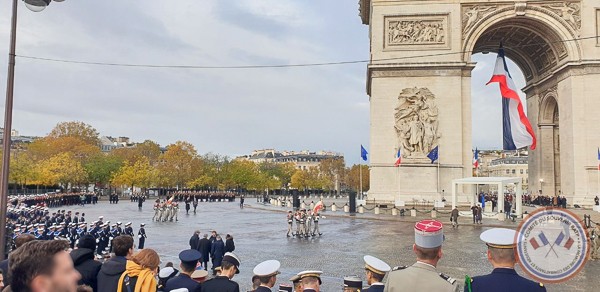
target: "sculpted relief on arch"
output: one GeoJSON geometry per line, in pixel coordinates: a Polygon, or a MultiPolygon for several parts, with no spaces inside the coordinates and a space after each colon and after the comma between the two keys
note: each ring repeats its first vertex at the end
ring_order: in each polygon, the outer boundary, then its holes
{"type": "Polygon", "coordinates": [[[404,89],[399,93],[397,106],[395,109],[395,129],[397,134],[399,147],[402,151],[403,158],[416,159],[412,162],[427,162],[426,158],[427,154],[437,146],[440,136],[438,132],[438,127],[439,123],[438,116],[438,108],[436,104],[434,94],[427,88],[420,88],[414,87],[404,89]],[[417,161],[420,159],[425,161],[417,161]]]}
{"type": "Polygon", "coordinates": [[[530,1],[526,2],[507,3],[489,4],[468,4],[462,6],[462,22],[463,40],[467,34],[479,25],[478,24],[491,16],[495,12],[511,10],[515,12],[515,16],[522,16],[527,15],[528,11],[539,11],[545,13],[562,22],[570,26],[574,31],[579,32],[581,28],[581,6],[580,1],[530,1]]]}

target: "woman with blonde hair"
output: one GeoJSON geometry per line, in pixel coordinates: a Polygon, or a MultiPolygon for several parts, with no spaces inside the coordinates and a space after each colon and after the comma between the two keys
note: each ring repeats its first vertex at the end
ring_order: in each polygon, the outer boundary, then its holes
{"type": "Polygon", "coordinates": [[[155,277],[160,261],[159,255],[153,249],[143,249],[136,254],[129,260],[127,262],[125,272],[120,276],[117,292],[153,292],[157,290],[157,283],[155,277]]]}

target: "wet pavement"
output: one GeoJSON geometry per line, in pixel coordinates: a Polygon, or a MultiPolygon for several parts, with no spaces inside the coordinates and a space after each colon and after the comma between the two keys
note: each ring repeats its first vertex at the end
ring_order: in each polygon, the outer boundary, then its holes
{"type": "MultiPolygon", "coordinates": [[[[235,253],[241,258],[241,273],[233,278],[241,285],[241,291],[249,291],[253,267],[260,262],[269,259],[280,260],[282,274],[278,276],[278,284],[285,282],[293,275],[303,270],[315,269],[324,271],[322,291],[341,291],[342,277],[349,275],[357,275],[364,279],[363,256],[368,254],[381,258],[392,266],[413,264],[416,259],[412,251],[414,223],[370,218],[359,218],[347,216],[340,212],[325,212],[319,226],[324,236],[307,239],[286,238],[287,228],[284,209],[261,205],[248,198],[249,207],[240,210],[239,204],[226,202],[200,203],[197,214],[186,215],[184,210],[179,211],[179,222],[152,222],[153,210],[150,202],[145,203],[142,211],[138,210],[137,203],[122,201],[114,206],[104,201],[95,206],[73,207],[67,209],[86,213],[86,221],[91,222],[101,215],[112,222],[132,222],[136,235],[140,223],[146,223],[146,247],[154,249],[161,255],[162,266],[170,261],[178,265],[177,254],[188,247],[188,241],[195,229],[204,234],[215,228],[223,236],[228,233],[233,235],[236,247],[235,253]]],[[[491,272],[492,268],[485,257],[486,247],[479,239],[479,233],[491,227],[485,226],[462,226],[456,230],[445,228],[444,256],[438,266],[439,270],[463,282],[465,274],[480,275],[491,272]]],[[[592,291],[600,285],[600,261],[588,261],[586,267],[574,278],[565,283],[547,286],[549,291],[592,291]]]]}

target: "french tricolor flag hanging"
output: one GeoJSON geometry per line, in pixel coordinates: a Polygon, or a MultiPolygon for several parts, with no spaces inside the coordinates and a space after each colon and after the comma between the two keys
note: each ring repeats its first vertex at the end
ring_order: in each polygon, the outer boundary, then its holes
{"type": "Polygon", "coordinates": [[[503,150],[516,150],[523,147],[529,146],[532,151],[536,148],[536,138],[530,123],[524,112],[522,104],[515,85],[509,72],[505,59],[503,47],[502,46],[499,50],[493,75],[491,79],[487,84],[494,83],[499,83],[502,98],[503,112],[503,150]]]}
{"type": "Polygon", "coordinates": [[[394,167],[399,167],[401,164],[401,149],[399,148],[397,153],[396,160],[394,164],[394,167]]]}

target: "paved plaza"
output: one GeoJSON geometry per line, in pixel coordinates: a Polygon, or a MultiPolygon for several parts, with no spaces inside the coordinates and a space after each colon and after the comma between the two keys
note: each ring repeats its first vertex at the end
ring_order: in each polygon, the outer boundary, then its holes
{"type": "MultiPolygon", "coordinates": [[[[88,223],[101,215],[112,222],[132,222],[136,233],[140,223],[146,223],[147,240],[146,247],[154,249],[160,254],[163,267],[169,260],[178,265],[177,255],[181,250],[189,248],[188,241],[194,230],[198,229],[203,233],[208,233],[212,228],[223,234],[230,233],[234,237],[236,248],[235,252],[242,260],[241,273],[234,278],[240,285],[243,292],[249,290],[253,267],[263,260],[276,259],[282,262],[281,274],[278,278],[278,283],[286,282],[294,274],[302,270],[315,269],[324,271],[323,291],[341,291],[342,276],[357,275],[364,279],[362,256],[368,254],[381,258],[392,266],[403,265],[411,265],[415,259],[412,249],[414,223],[380,219],[340,217],[343,213],[338,211],[335,216],[328,212],[323,213],[325,218],[320,221],[320,226],[323,236],[312,239],[298,239],[285,237],[286,221],[283,213],[257,203],[252,199],[247,199],[249,206],[240,211],[238,203],[215,202],[211,203],[200,203],[197,214],[185,215],[185,210],[180,210],[178,222],[151,222],[153,212],[150,200],[145,203],[142,211],[138,211],[137,204],[122,200],[117,206],[102,202],[96,206],[74,207],[69,210],[85,212],[88,223]]],[[[456,230],[445,228],[444,256],[438,268],[463,283],[465,274],[478,275],[489,273],[492,269],[486,259],[486,247],[479,239],[479,234],[490,227],[472,226],[463,226],[456,230]]],[[[558,285],[548,285],[549,291],[591,291],[593,287],[600,285],[600,262],[589,261],[586,266],[578,276],[566,283],[558,285]]]]}

